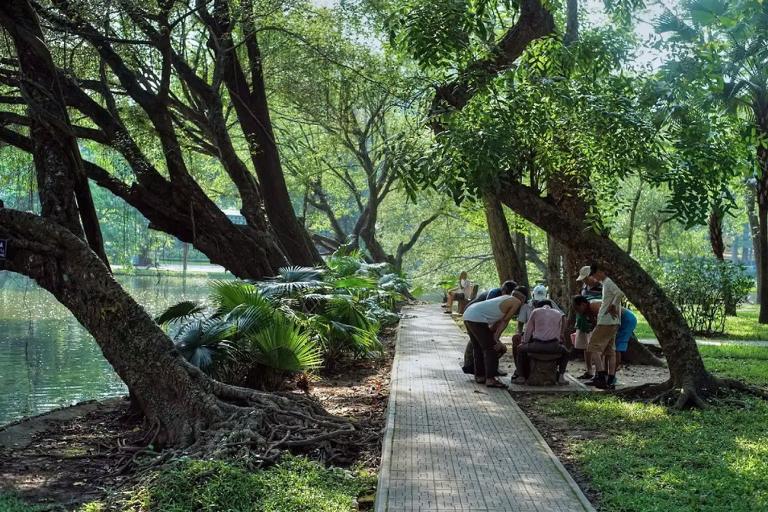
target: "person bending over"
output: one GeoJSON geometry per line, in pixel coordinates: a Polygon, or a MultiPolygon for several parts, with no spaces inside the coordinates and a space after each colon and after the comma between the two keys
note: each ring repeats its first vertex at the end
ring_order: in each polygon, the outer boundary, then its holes
{"type": "Polygon", "coordinates": [[[601,300],[591,301],[586,297],[582,295],[578,295],[573,298],[573,307],[576,314],[575,326],[576,330],[573,340],[574,349],[580,350],[584,351],[584,357],[586,369],[585,373],[577,378],[581,380],[588,380],[594,378],[592,358],[591,353],[586,350],[588,345],[590,334],[597,322],[597,318],[601,304],[601,300]]]}
{"type": "Polygon", "coordinates": [[[535,302],[535,308],[529,316],[522,342],[518,350],[517,366],[518,380],[527,380],[530,374],[530,360],[529,355],[533,353],[561,354],[558,364],[557,383],[563,385],[568,384],[564,376],[568,361],[568,351],[563,343],[564,313],[552,307],[552,303],[548,300],[535,302]]]}
{"type": "MultiPolygon", "coordinates": [[[[503,283],[500,287],[494,288],[486,292],[481,293],[474,299],[468,303],[467,308],[476,303],[485,301],[486,300],[496,298],[502,295],[511,295],[513,291],[517,288],[517,284],[513,281],[509,280],[503,283]]],[[[462,367],[462,371],[467,374],[474,374],[474,358],[472,344],[470,340],[466,346],[464,354],[464,359],[462,367]]],[[[505,376],[508,374],[501,370],[497,370],[497,376],[505,376]]]]}
{"type": "Polygon", "coordinates": [[[502,351],[499,345],[504,346],[499,341],[501,334],[527,298],[518,292],[513,291],[511,295],[506,295],[476,303],[466,309],[463,316],[464,322],[472,344],[474,361],[474,373],[476,382],[483,383],[488,387],[507,388],[496,377],[498,370],[498,361],[502,351]]]}

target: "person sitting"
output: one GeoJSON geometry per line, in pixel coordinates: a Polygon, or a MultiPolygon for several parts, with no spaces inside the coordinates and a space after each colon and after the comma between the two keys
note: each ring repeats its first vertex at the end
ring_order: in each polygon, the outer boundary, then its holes
{"type": "MultiPolygon", "coordinates": [[[[517,361],[517,351],[522,341],[525,327],[530,315],[534,308],[534,304],[538,301],[548,300],[553,308],[561,312],[563,311],[554,301],[548,298],[548,292],[546,287],[540,283],[534,289],[532,293],[533,297],[527,303],[522,306],[517,318],[517,333],[513,335],[512,342],[513,357],[517,361]]],[[[511,379],[519,377],[516,369],[511,379]]],[[[528,295],[527,288],[525,294],[528,295]]]]}
{"type": "Polygon", "coordinates": [[[446,311],[443,311],[447,314],[452,314],[452,308],[454,299],[456,298],[458,294],[464,294],[465,298],[471,296],[471,289],[472,285],[468,278],[468,274],[466,271],[462,271],[459,276],[458,286],[449,290],[447,293],[447,301],[445,307],[446,311]]]}
{"type": "MultiPolygon", "coordinates": [[[[493,299],[503,295],[511,295],[517,287],[516,282],[509,280],[503,283],[500,287],[494,288],[486,292],[481,293],[467,305],[467,308],[478,302],[482,302],[489,299],[493,299]]],[[[465,347],[464,360],[462,367],[462,371],[467,374],[471,374],[474,373],[474,358],[472,344],[470,340],[465,347]]],[[[508,374],[501,370],[497,370],[497,376],[505,376],[508,374]]]]}
{"type": "Polygon", "coordinates": [[[558,384],[564,385],[568,384],[564,376],[569,358],[568,351],[563,343],[564,313],[552,307],[552,303],[548,300],[534,302],[534,309],[529,316],[522,342],[518,349],[517,366],[518,380],[527,380],[530,374],[530,354],[534,353],[549,354],[562,354],[558,361],[557,380],[558,384]]]}
{"type": "Polygon", "coordinates": [[[499,341],[501,334],[507,326],[512,317],[516,315],[520,307],[525,301],[526,297],[515,291],[510,295],[506,295],[476,303],[466,309],[463,316],[464,321],[473,349],[475,382],[482,383],[489,387],[500,388],[507,387],[496,378],[498,370],[498,363],[500,356],[503,352],[503,344],[499,341]]]}

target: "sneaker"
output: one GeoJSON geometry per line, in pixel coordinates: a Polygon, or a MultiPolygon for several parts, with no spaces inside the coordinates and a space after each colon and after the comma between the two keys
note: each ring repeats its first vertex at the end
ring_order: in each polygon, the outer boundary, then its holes
{"type": "Polygon", "coordinates": [[[594,375],[588,372],[585,372],[585,373],[578,377],[576,378],[579,380],[590,380],[594,378],[594,375]]]}

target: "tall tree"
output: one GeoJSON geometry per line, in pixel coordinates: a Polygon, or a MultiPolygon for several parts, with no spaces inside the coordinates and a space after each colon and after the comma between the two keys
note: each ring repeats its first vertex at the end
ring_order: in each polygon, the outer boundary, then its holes
{"type": "MultiPolygon", "coordinates": [[[[195,4],[190,1],[162,2],[153,8],[131,0],[89,2],[54,0],[36,6],[56,42],[57,70],[67,106],[83,121],[73,129],[79,140],[114,151],[133,171],[128,178],[91,162],[84,163],[88,177],[141,211],[152,226],[187,242],[240,277],[262,277],[289,263],[316,264],[320,258],[295,216],[280,167],[267,105],[262,64],[248,3],[234,7],[223,1],[195,4]],[[217,159],[239,201],[246,225],[235,225],[212,200],[196,171],[199,162],[217,159]],[[255,175],[240,154],[247,154],[255,175]],[[71,46],[77,49],[77,58],[71,58],[71,46]],[[233,51],[246,46],[249,52],[233,51]]],[[[17,111],[18,70],[11,58],[0,71],[0,83],[5,85],[7,111],[0,113],[6,124],[0,131],[0,139],[29,152],[33,142],[22,132],[30,120],[17,111]]]]}
{"type": "MultiPolygon", "coordinates": [[[[560,162],[579,162],[570,168],[576,178],[625,175],[639,163],[650,169],[661,169],[663,160],[650,161],[664,146],[655,144],[658,128],[636,113],[636,100],[631,97],[632,84],[623,76],[607,76],[604,81],[559,81],[547,79],[548,47],[559,47],[548,40],[531,44],[532,37],[514,51],[500,50],[505,57],[494,56],[494,62],[504,61],[507,65],[487,67],[488,58],[482,56],[458,67],[457,77],[438,88],[433,105],[450,105],[452,113],[432,112],[440,117],[432,163],[415,167],[414,171],[422,183],[432,187],[442,185],[454,196],[470,193],[484,183],[495,182],[502,202],[524,218],[543,229],[583,262],[593,261],[608,268],[613,278],[649,321],[666,354],[671,378],[662,385],[646,387],[662,401],[670,399],[679,407],[703,404],[702,399],[725,387],[746,388],[739,383],[719,380],[706,371],[692,334],[678,310],[648,273],[608,237],[596,211],[589,208],[584,216],[572,216],[561,208],[556,197],[546,194],[542,182],[565,171],[560,162]],[[503,73],[527,47],[527,65],[519,68],[537,71],[529,76],[519,70],[511,77],[503,73]],[[456,101],[456,95],[446,95],[445,90],[461,92],[461,101],[456,101]],[[478,69],[486,70],[482,79],[476,76],[478,69]],[[481,91],[477,83],[492,86],[481,91]],[[533,155],[529,160],[520,155],[533,155]]],[[[544,9],[538,2],[522,2],[517,23],[534,24],[523,31],[516,25],[511,30],[530,34],[540,26],[524,13],[531,8],[544,9]]],[[[686,184],[698,191],[721,183],[721,174],[715,173],[706,180],[686,184]]],[[[578,189],[574,192],[588,199],[597,190],[578,189]]],[[[705,166],[696,169],[707,176],[705,166]]],[[[589,66],[600,64],[590,58],[589,66]]]]}
{"type": "MultiPolygon", "coordinates": [[[[66,227],[58,222],[63,216],[63,208],[47,209],[43,217],[4,208],[0,205],[0,237],[8,241],[6,258],[0,261],[0,270],[8,270],[28,276],[55,296],[95,338],[104,355],[127,386],[147,419],[153,444],[164,446],[188,447],[188,451],[209,454],[236,446],[245,451],[254,450],[257,457],[273,458],[281,448],[311,444],[316,440],[329,440],[353,435],[353,428],[345,421],[329,416],[315,403],[299,396],[275,395],[224,385],[212,380],[184,359],[164,332],[113,278],[105,264],[82,239],[82,231],[73,223],[66,227]]],[[[63,144],[72,129],[64,115],[64,98],[53,81],[35,81],[40,94],[26,96],[32,123],[48,122],[48,130],[37,143],[50,153],[46,159],[35,161],[41,173],[49,173],[48,186],[39,190],[42,203],[50,193],[74,194],[77,158],[73,153],[78,147],[63,144]],[[42,104],[52,108],[51,112],[41,113],[42,104]]],[[[22,73],[39,72],[48,77],[54,71],[49,51],[43,42],[37,17],[28,0],[11,0],[0,4],[0,26],[18,43],[17,56],[22,73]]],[[[77,210],[70,204],[67,215],[77,215],[77,210]]]]}
{"type": "Polygon", "coordinates": [[[768,40],[768,4],[758,0],[725,1],[721,0],[697,0],[683,4],[678,13],[668,10],[661,16],[656,29],[668,36],[670,46],[676,57],[667,67],[670,74],[677,78],[683,88],[695,88],[707,94],[707,101],[702,103],[703,108],[715,109],[722,114],[723,106],[741,123],[744,140],[753,150],[753,164],[749,174],[755,177],[757,210],[757,245],[755,254],[758,264],[758,289],[760,306],[759,323],[768,323],[768,226],[768,135],[768,40]]]}

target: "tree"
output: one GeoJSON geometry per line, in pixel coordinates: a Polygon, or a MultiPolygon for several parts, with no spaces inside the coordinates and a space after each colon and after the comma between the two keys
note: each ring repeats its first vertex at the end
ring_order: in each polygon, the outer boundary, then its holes
{"type": "Polygon", "coordinates": [[[679,13],[668,10],[658,20],[657,30],[669,38],[669,45],[677,57],[667,65],[669,73],[676,77],[681,87],[697,90],[706,95],[707,102],[703,102],[701,107],[721,113],[724,108],[741,124],[742,143],[746,143],[753,151],[753,159],[745,174],[756,178],[756,260],[758,264],[758,290],[760,306],[759,323],[768,323],[768,271],[764,268],[768,261],[768,71],[768,52],[766,48],[768,29],[768,4],[753,0],[734,1],[708,0],[685,3],[679,13]]]}
{"type": "Polygon", "coordinates": [[[287,121],[280,126],[279,141],[284,151],[286,169],[305,192],[305,201],[310,208],[323,215],[327,228],[324,233],[314,233],[314,239],[329,250],[341,248],[364,250],[373,262],[389,262],[399,271],[406,253],[413,248],[426,228],[438,218],[440,212],[436,211],[421,219],[413,218],[403,230],[412,234],[389,249],[382,245],[377,227],[383,208],[395,205],[387,198],[398,188],[399,166],[410,154],[417,153],[423,145],[422,126],[413,124],[414,80],[397,62],[350,41],[344,33],[353,22],[346,20],[342,10],[340,15],[335,11],[308,21],[311,33],[321,33],[322,37],[308,49],[282,50],[305,64],[299,69],[287,64],[277,83],[276,104],[279,117],[287,121]],[[317,80],[308,81],[303,78],[309,71],[317,80]]]}
{"type": "MultiPolygon", "coordinates": [[[[488,57],[481,57],[459,67],[458,77],[438,89],[433,104],[453,106],[450,113],[431,112],[441,118],[436,130],[435,152],[426,156],[413,169],[420,182],[431,187],[442,185],[453,197],[466,197],[488,183],[493,184],[502,202],[522,217],[546,231],[550,237],[567,248],[582,262],[595,262],[610,269],[610,274],[649,321],[666,355],[670,370],[670,379],[662,385],[644,387],[662,401],[672,400],[676,406],[703,405],[702,397],[711,396],[724,387],[746,388],[741,383],[719,380],[707,372],[690,331],[679,312],[651,276],[607,236],[598,211],[589,208],[584,216],[571,216],[561,208],[557,197],[550,193],[543,197],[543,183],[566,170],[560,163],[567,162],[574,178],[594,184],[591,189],[576,189],[574,193],[585,194],[585,205],[595,205],[600,183],[609,185],[639,167],[648,170],[650,180],[663,182],[669,168],[664,145],[658,143],[658,128],[651,119],[643,118],[631,91],[638,85],[622,75],[607,75],[604,79],[587,81],[562,80],[547,71],[547,46],[558,48],[553,39],[531,43],[530,39],[514,51],[503,51],[505,66],[494,66],[478,80],[475,70],[487,68],[488,57]],[[515,73],[504,73],[525,49],[525,61],[535,66],[520,66],[515,73]],[[459,102],[454,95],[445,96],[446,87],[452,91],[462,91],[459,102]],[[487,87],[480,89],[475,86],[478,82],[487,87]]],[[[699,184],[687,184],[699,190],[718,187],[722,182],[720,172],[710,174],[697,165],[699,184]]],[[[712,195],[708,193],[688,206],[678,203],[680,215],[693,214],[694,207],[712,195]]],[[[535,2],[523,2],[517,23],[532,23],[524,14],[535,2]]],[[[536,26],[521,30],[516,24],[511,30],[530,34],[536,26]]],[[[680,194],[685,190],[674,180],[670,185],[680,194]]],[[[595,66],[601,63],[589,58],[587,65],[595,66]]],[[[673,158],[672,165],[682,162],[673,158]]]]}
{"type": "MultiPolygon", "coordinates": [[[[73,129],[79,141],[88,141],[112,151],[127,163],[133,174],[126,177],[90,162],[84,162],[88,177],[141,211],[153,227],[191,244],[241,278],[268,276],[285,263],[314,264],[321,260],[295,215],[282,172],[272,128],[253,4],[246,1],[234,6],[225,0],[212,2],[161,2],[156,9],[131,0],[115,2],[72,2],[54,0],[36,6],[56,44],[57,71],[67,105],[83,121],[73,129]],[[246,225],[237,226],[223,214],[196,175],[196,163],[201,159],[217,159],[239,199],[246,225]],[[246,153],[258,180],[253,175],[240,153],[246,153]]],[[[0,71],[7,111],[0,113],[5,122],[0,131],[0,139],[25,151],[32,151],[32,140],[22,132],[7,126],[27,127],[30,120],[18,110],[18,70],[12,57],[0,71]]]]}
{"type": "MultiPolygon", "coordinates": [[[[352,435],[353,428],[345,421],[329,416],[314,402],[297,396],[263,393],[225,385],[212,380],[185,361],[166,335],[147,314],[115,281],[104,262],[84,241],[73,219],[80,213],[70,202],[66,208],[47,208],[43,217],[0,207],[0,238],[7,240],[7,257],[0,261],[0,270],[10,270],[30,277],[64,304],[96,339],[104,355],[127,386],[148,421],[152,443],[162,446],[190,447],[190,453],[226,454],[235,446],[244,451],[254,450],[262,459],[273,459],[279,449],[294,446],[305,446],[319,440],[329,440],[341,434],[352,435]],[[60,220],[69,220],[67,227],[60,220]]],[[[72,128],[65,115],[64,97],[54,81],[40,79],[34,83],[37,92],[23,97],[28,106],[31,127],[46,123],[47,129],[35,143],[47,156],[35,162],[42,173],[47,173],[46,186],[40,188],[41,203],[51,204],[47,195],[54,193],[68,198],[75,193],[78,155],[76,145],[65,143],[72,140],[72,128]],[[44,113],[42,105],[52,108],[44,113]]],[[[28,0],[11,0],[0,5],[0,24],[13,40],[22,76],[56,77],[56,72],[50,54],[43,41],[38,19],[28,0]]]]}

